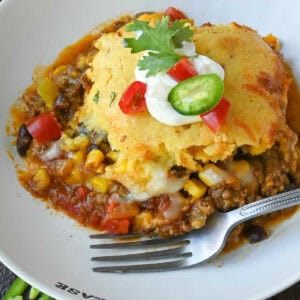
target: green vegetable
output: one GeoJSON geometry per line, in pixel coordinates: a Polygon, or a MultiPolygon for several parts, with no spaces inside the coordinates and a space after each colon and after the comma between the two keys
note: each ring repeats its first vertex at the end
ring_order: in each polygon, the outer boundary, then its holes
{"type": "Polygon", "coordinates": [[[28,286],[28,284],[21,279],[20,278],[16,278],[15,280],[8,291],[7,292],[3,299],[4,300],[8,300],[17,296],[21,296],[25,290],[28,286]]]}
{"type": "Polygon", "coordinates": [[[93,98],[93,102],[97,104],[99,101],[99,90],[94,96],[93,98]]]}
{"type": "Polygon", "coordinates": [[[40,300],[51,300],[52,298],[45,294],[43,294],[37,299],[40,300]]]}
{"type": "Polygon", "coordinates": [[[224,86],[223,82],[219,76],[215,74],[207,74],[205,75],[201,75],[189,78],[183,81],[179,82],[176,86],[172,88],[168,96],[168,100],[174,108],[175,110],[184,115],[198,115],[206,112],[210,110],[216,106],[220,100],[223,94],[224,90],[224,86]]]}
{"type": "Polygon", "coordinates": [[[111,106],[111,105],[115,99],[116,98],[116,94],[113,90],[110,95],[110,101],[109,106],[111,106]]]}
{"type": "Polygon", "coordinates": [[[37,289],[33,287],[31,287],[29,294],[29,299],[32,300],[36,299],[37,297],[40,293],[41,292],[37,289]]]}
{"type": "Polygon", "coordinates": [[[190,41],[193,35],[193,31],[189,27],[185,25],[185,21],[180,20],[176,20],[171,24],[169,24],[169,17],[167,16],[156,21],[155,27],[151,27],[148,22],[144,21],[136,20],[126,26],[126,30],[130,32],[143,32],[139,38],[125,38],[125,43],[127,48],[131,48],[131,53],[135,53],[147,50],[149,51],[149,56],[144,56],[138,63],[139,70],[147,70],[147,77],[153,76],[160,72],[168,69],[178,62],[181,57],[180,55],[176,53],[175,48],[182,48],[182,41],[190,41]]]}

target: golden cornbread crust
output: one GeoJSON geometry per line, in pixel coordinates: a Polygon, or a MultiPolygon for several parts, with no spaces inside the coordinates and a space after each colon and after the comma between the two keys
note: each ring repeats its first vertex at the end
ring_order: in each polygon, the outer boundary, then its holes
{"type": "Polygon", "coordinates": [[[118,103],[122,94],[129,84],[135,80],[134,69],[142,53],[131,54],[129,49],[125,48],[122,43],[123,37],[127,34],[122,27],[117,33],[103,34],[95,44],[98,51],[87,73],[93,84],[91,91],[86,97],[84,105],[77,115],[78,120],[85,123],[89,130],[105,130],[108,134],[108,139],[112,148],[121,152],[123,159],[145,161],[167,159],[171,164],[183,166],[191,170],[197,170],[199,163],[222,161],[232,156],[241,146],[244,151],[254,155],[262,153],[273,146],[278,137],[278,133],[289,129],[286,125],[285,114],[289,84],[285,69],[280,57],[261,37],[257,32],[245,26],[241,26],[235,23],[231,23],[227,25],[212,25],[208,24],[200,27],[193,27],[194,33],[193,39],[198,53],[209,57],[222,65],[225,71],[224,83],[225,87],[224,95],[232,104],[230,112],[226,122],[218,133],[214,133],[202,122],[181,126],[174,127],[165,125],[154,119],[148,112],[131,115],[125,115],[120,109],[118,103]],[[99,102],[95,103],[92,98],[99,91],[99,102]],[[110,95],[113,91],[116,95],[116,100],[111,103],[110,95]]]}

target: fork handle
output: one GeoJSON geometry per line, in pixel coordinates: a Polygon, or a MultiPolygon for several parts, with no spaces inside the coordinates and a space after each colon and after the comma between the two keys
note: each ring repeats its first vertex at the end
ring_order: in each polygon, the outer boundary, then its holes
{"type": "Polygon", "coordinates": [[[274,212],[283,209],[298,205],[300,205],[300,188],[293,190],[279,194],[251,203],[233,211],[229,213],[235,218],[237,223],[240,223],[256,217],[274,212]]]}

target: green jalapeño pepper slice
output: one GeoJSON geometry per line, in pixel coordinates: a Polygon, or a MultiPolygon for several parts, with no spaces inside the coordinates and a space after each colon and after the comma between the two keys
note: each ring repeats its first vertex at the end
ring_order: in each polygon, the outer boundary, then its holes
{"type": "Polygon", "coordinates": [[[216,74],[206,74],[192,77],[180,82],[175,86],[171,90],[168,96],[168,100],[176,111],[183,115],[198,115],[206,112],[212,109],[217,105],[221,98],[223,94],[224,90],[224,86],[223,82],[220,77],[216,74]]]}

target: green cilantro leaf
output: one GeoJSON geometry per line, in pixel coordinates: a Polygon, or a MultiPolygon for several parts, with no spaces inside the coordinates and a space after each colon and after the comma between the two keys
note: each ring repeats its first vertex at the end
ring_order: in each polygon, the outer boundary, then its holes
{"type": "Polygon", "coordinates": [[[146,77],[154,76],[160,72],[166,70],[170,68],[175,64],[177,63],[180,58],[180,56],[176,55],[167,55],[156,53],[151,52],[148,56],[144,56],[138,63],[138,65],[139,69],[144,70],[148,70],[146,77]]]}
{"type": "Polygon", "coordinates": [[[135,53],[147,50],[149,51],[149,55],[143,57],[138,63],[139,70],[147,70],[147,77],[155,75],[160,72],[168,69],[180,60],[180,55],[176,53],[175,48],[180,48],[183,46],[182,41],[191,41],[193,33],[189,27],[185,25],[185,22],[181,20],[176,20],[170,26],[168,15],[156,21],[155,27],[151,27],[148,22],[144,21],[136,20],[126,26],[126,30],[130,32],[141,32],[142,34],[137,38],[125,38],[125,44],[127,48],[131,48],[131,53],[135,53]]]}
{"type": "Polygon", "coordinates": [[[175,48],[182,48],[183,46],[182,42],[185,41],[190,41],[192,40],[193,32],[188,26],[185,26],[185,22],[181,20],[175,20],[171,26],[172,30],[176,30],[176,32],[172,39],[172,40],[174,44],[175,48]]]}
{"type": "Polygon", "coordinates": [[[110,95],[110,101],[109,106],[111,106],[116,97],[116,94],[113,90],[110,95]]]}
{"type": "Polygon", "coordinates": [[[93,102],[97,104],[99,101],[99,90],[94,96],[93,98],[93,102]]]}

